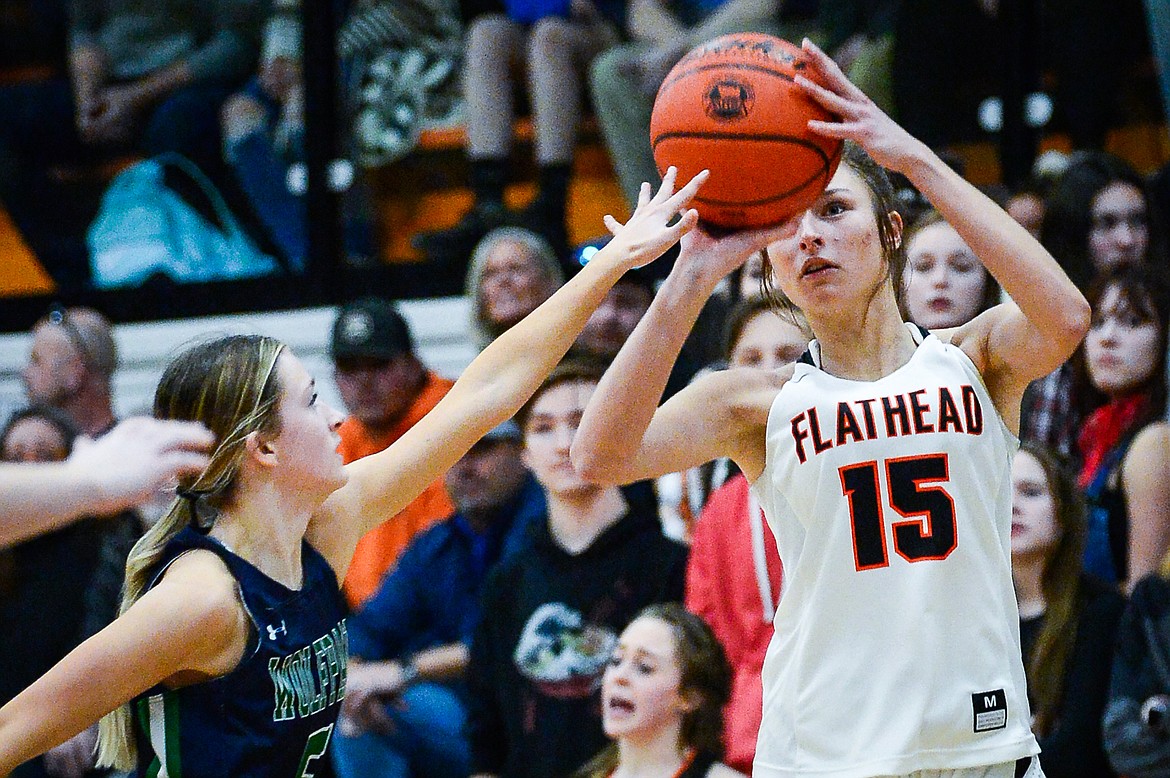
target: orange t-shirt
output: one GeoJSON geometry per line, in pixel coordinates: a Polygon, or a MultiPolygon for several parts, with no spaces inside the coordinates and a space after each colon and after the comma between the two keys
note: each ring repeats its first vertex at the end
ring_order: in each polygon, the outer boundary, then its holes
{"type": "MultiPolygon", "coordinates": [[[[374,594],[382,578],[392,567],[403,550],[418,533],[454,513],[454,507],[441,478],[428,486],[413,502],[361,538],[358,544],[342,588],[352,608],[358,607],[374,594]]],[[[417,398],[397,425],[387,433],[374,437],[358,420],[348,417],[339,428],[341,439],[338,449],[346,463],[382,451],[398,439],[436,405],[452,386],[452,381],[429,372],[427,382],[417,398]]]]}

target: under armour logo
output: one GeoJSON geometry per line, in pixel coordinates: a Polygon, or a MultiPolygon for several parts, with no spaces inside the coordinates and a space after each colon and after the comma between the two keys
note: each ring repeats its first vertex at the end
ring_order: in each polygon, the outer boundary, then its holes
{"type": "Polygon", "coordinates": [[[286,635],[287,631],[284,619],[280,623],[279,628],[272,625],[266,625],[267,632],[270,640],[275,641],[278,635],[286,635]]]}

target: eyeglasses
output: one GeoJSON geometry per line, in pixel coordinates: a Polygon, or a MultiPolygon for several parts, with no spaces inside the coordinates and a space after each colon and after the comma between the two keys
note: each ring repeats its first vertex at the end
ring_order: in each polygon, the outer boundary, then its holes
{"type": "Polygon", "coordinates": [[[42,319],[42,322],[61,328],[70,342],[78,352],[83,364],[87,369],[93,365],[93,355],[83,333],[71,319],[68,310],[60,304],[54,304],[42,319]]]}

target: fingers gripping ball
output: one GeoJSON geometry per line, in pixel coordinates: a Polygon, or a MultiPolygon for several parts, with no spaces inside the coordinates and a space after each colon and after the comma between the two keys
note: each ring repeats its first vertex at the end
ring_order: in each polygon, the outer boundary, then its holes
{"type": "Polygon", "coordinates": [[[826,187],[838,164],[842,142],[812,133],[806,126],[810,119],[833,121],[835,117],[809,97],[793,82],[797,72],[809,77],[801,48],[778,38],[755,32],[718,37],[693,49],[669,72],[658,91],[651,118],[650,133],[656,165],[662,174],[671,164],[679,169],[678,181],[686,182],[706,167],[712,174],[693,202],[704,224],[724,229],[752,229],[776,225],[809,206],[826,187]]]}

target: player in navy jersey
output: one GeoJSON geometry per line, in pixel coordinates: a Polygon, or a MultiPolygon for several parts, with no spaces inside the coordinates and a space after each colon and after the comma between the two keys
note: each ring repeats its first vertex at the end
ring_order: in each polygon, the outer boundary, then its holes
{"type": "Polygon", "coordinates": [[[595,307],[626,270],[653,260],[697,222],[697,213],[685,208],[702,182],[702,176],[675,193],[671,173],[655,196],[647,190],[632,218],[577,276],[480,354],[438,406],[389,449],[345,466],[336,451],[341,414],[318,401],[313,380],[300,361],[278,341],[258,336],[232,336],[192,347],[168,365],[155,396],[156,416],[202,422],[217,441],[206,469],[180,480],[179,495],[165,517],[137,544],[128,561],[122,615],[0,710],[0,776],[101,718],[100,762],[143,775],[200,778],[297,778],[329,774],[328,746],[345,691],[347,636],[339,587],[360,536],[396,513],[459,459],[481,436],[513,414],[563,356],[595,307]]]}
{"type": "Polygon", "coordinates": [[[753,772],[756,778],[894,776],[984,778],[1040,775],[1029,719],[1010,566],[1010,469],[1024,388],[1068,358],[1088,328],[1089,306],[1049,254],[1010,217],[885,115],[815,45],[804,43],[808,66],[826,86],[796,77],[802,89],[839,119],[809,122],[809,130],[849,141],[841,167],[815,203],[774,230],[713,238],[698,230],[684,236],[679,258],[650,309],[593,396],[574,440],[573,461],[590,480],[622,482],[661,475],[729,455],[748,477],[777,539],[786,577],[764,666],[763,718],[753,772]],[[721,277],[766,246],[765,276],[805,315],[816,339],[799,362],[776,371],[731,370],[707,375],[656,409],[671,364],[706,299],[721,277]],[[946,218],[1015,302],[994,307],[959,328],[928,333],[902,321],[897,300],[905,258],[892,189],[882,167],[904,174],[946,218]]]}

